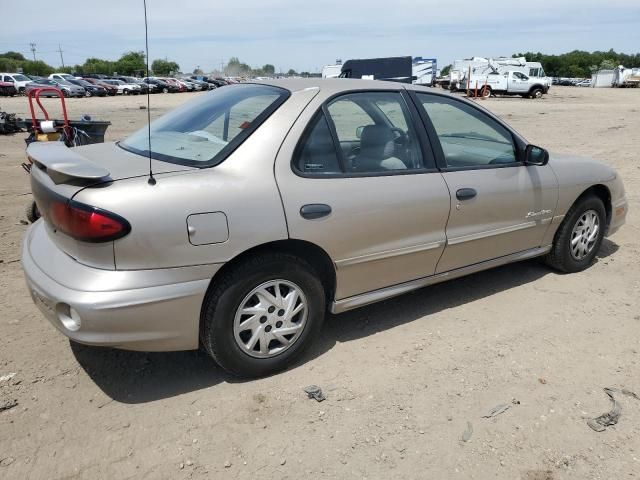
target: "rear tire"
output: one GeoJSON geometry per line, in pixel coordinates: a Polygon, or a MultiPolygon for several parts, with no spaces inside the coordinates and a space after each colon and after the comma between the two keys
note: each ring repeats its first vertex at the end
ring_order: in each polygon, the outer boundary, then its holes
{"type": "Polygon", "coordinates": [[[544,259],[547,264],[557,270],[567,273],[573,273],[585,270],[593,263],[603,240],[607,224],[605,207],[601,199],[593,195],[587,195],[576,202],[571,208],[556,233],[553,245],[551,250],[544,259]],[[589,241],[588,235],[593,235],[593,225],[589,226],[588,218],[596,218],[597,230],[593,241],[589,241]],[[576,249],[579,249],[580,245],[584,245],[584,249],[576,254],[576,249]]]}
{"type": "MultiPolygon", "coordinates": [[[[205,349],[222,368],[234,375],[244,377],[259,377],[269,375],[289,367],[299,358],[320,332],[325,314],[326,299],[324,288],[313,267],[301,258],[285,253],[271,253],[250,258],[224,274],[211,285],[203,303],[200,340],[205,349]],[[268,313],[255,313],[256,326],[242,332],[238,326],[252,315],[242,315],[240,311],[248,305],[252,297],[252,292],[275,281],[285,285],[283,297],[293,289],[300,293],[298,306],[304,304],[305,308],[289,322],[287,313],[278,306],[268,313]],[[301,330],[291,338],[289,345],[268,337],[265,343],[268,353],[260,353],[263,346],[256,343],[254,347],[248,349],[249,338],[261,332],[278,332],[280,328],[287,328],[294,320],[301,330]],[[282,351],[276,352],[281,343],[282,351]],[[283,323],[279,318],[283,318],[287,323],[283,323]]],[[[260,300],[260,304],[247,308],[263,308],[270,303],[260,300]]]]}

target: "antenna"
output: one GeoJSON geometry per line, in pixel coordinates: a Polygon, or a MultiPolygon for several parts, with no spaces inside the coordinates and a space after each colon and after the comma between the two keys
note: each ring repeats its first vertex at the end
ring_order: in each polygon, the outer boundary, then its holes
{"type": "MultiPolygon", "coordinates": [[[[151,129],[150,122],[151,124],[150,103],[150,89],[148,85],[147,92],[147,107],[148,127],[147,125],[148,133],[148,145],[149,167],[149,175],[148,184],[152,186],[156,184],[156,180],[153,176],[152,169],[151,137],[151,129]]],[[[149,59],[148,36],[148,30],[147,13],[146,0],[143,0],[144,10],[145,29],[146,65],[146,78],[149,78],[149,59]]]]}

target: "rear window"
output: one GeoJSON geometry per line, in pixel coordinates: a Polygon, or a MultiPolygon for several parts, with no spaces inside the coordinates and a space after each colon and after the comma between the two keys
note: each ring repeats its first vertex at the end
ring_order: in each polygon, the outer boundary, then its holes
{"type": "Polygon", "coordinates": [[[201,167],[206,167],[218,164],[241,143],[272,113],[288,98],[289,92],[285,89],[264,85],[245,84],[221,88],[199,97],[172,111],[151,124],[150,140],[147,127],[140,130],[119,144],[123,148],[134,153],[177,164],[201,167]]]}

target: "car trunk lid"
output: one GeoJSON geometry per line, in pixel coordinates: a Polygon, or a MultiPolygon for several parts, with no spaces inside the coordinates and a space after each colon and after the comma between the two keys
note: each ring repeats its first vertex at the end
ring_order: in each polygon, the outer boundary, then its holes
{"type": "MultiPolygon", "coordinates": [[[[60,249],[81,263],[99,268],[114,269],[113,241],[99,241],[76,238],[63,228],[56,216],[63,207],[74,208],[74,196],[84,188],[92,187],[108,189],[113,183],[123,179],[149,175],[149,158],[125,151],[113,143],[105,143],[73,148],[68,148],[61,142],[35,142],[28,147],[27,154],[32,164],[30,177],[33,196],[44,221],[50,237],[60,249]]],[[[190,167],[152,160],[151,167],[155,176],[177,171],[194,170],[190,167]]],[[[100,210],[100,205],[80,205],[89,215],[100,210]]],[[[118,217],[118,212],[106,212],[107,216],[118,217]]]]}

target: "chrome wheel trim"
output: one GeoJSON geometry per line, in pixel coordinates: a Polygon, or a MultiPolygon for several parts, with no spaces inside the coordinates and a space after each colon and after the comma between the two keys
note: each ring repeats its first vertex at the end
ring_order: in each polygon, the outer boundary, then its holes
{"type": "Polygon", "coordinates": [[[573,228],[570,241],[570,249],[572,257],[576,260],[582,260],[592,252],[595,246],[600,230],[600,218],[597,212],[593,210],[588,210],[580,215],[573,228]]]}
{"type": "Polygon", "coordinates": [[[305,296],[301,288],[292,282],[280,279],[276,279],[261,284],[249,292],[240,303],[235,315],[233,327],[235,341],[242,351],[253,358],[269,358],[279,355],[288,349],[299,339],[308,319],[308,304],[305,296]]]}

